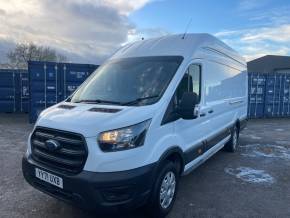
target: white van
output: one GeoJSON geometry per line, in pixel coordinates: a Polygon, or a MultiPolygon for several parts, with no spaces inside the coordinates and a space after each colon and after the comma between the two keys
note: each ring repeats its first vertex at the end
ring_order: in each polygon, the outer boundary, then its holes
{"type": "Polygon", "coordinates": [[[28,149],[22,163],[24,177],[34,187],[48,194],[86,209],[117,208],[121,207],[130,208],[146,205],[150,206],[148,211],[156,217],[163,217],[169,212],[175,199],[180,176],[187,174],[222,148],[233,153],[238,147],[239,133],[246,124],[247,110],[247,81],[246,64],[243,58],[221,41],[208,34],[188,34],[184,35],[173,35],[135,42],[121,48],[80,86],[76,92],[65,101],[49,108],[41,113],[28,140],[28,149]]]}

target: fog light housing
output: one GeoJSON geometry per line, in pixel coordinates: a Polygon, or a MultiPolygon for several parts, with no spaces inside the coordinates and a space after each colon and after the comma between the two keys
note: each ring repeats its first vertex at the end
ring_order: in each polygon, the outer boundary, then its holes
{"type": "Polygon", "coordinates": [[[132,197],[134,193],[134,188],[126,186],[122,187],[118,187],[109,189],[102,190],[101,192],[104,198],[107,202],[119,202],[126,201],[132,198],[132,197]]]}

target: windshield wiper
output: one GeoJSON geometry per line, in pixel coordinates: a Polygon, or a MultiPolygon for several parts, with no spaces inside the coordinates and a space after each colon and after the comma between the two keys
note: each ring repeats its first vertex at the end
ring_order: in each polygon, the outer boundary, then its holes
{"type": "Polygon", "coordinates": [[[119,105],[123,104],[121,102],[111,101],[104,100],[98,99],[82,99],[84,100],[80,100],[73,103],[81,103],[96,104],[102,104],[100,103],[113,104],[119,105]]]}
{"type": "Polygon", "coordinates": [[[138,103],[144,100],[155,98],[159,97],[159,95],[154,95],[152,96],[148,96],[135,99],[134,100],[122,103],[122,105],[130,105],[138,103]]]}

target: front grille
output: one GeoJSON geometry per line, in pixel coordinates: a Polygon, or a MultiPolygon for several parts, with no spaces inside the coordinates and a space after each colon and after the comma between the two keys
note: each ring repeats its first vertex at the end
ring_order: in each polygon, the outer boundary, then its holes
{"type": "Polygon", "coordinates": [[[37,162],[51,169],[61,172],[65,173],[76,174],[80,172],[83,168],[86,161],[87,155],[87,147],[84,138],[80,134],[64,131],[52,129],[41,127],[37,127],[33,133],[31,137],[32,158],[37,162]],[[60,149],[53,151],[46,146],[46,141],[50,139],[57,141],[60,145],[60,149]]]}

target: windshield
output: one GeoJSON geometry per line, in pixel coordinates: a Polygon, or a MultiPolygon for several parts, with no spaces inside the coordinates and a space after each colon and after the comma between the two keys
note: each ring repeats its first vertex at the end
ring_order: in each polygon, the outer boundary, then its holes
{"type": "Polygon", "coordinates": [[[92,76],[77,90],[70,100],[71,102],[102,103],[108,104],[133,105],[131,104],[138,105],[152,104],[158,101],[166,89],[178,68],[183,59],[181,56],[169,56],[163,57],[157,56],[159,57],[146,57],[126,58],[107,62],[103,66],[96,70],[92,76]]]}

